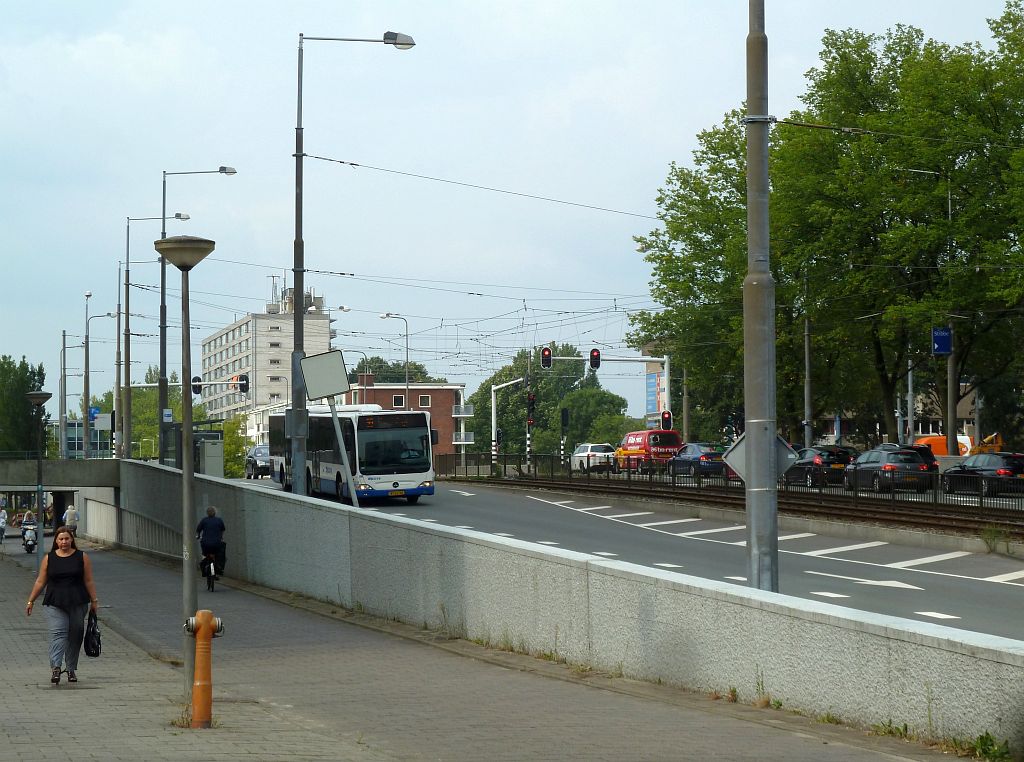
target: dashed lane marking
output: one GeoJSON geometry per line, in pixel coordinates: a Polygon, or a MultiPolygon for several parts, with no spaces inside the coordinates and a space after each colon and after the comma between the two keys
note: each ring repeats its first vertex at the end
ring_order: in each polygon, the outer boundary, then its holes
{"type": "Polygon", "coordinates": [[[538,541],[537,540],[538,544],[549,545],[558,545],[559,543],[555,541],[538,541]]]}
{"type": "Polygon", "coordinates": [[[813,591],[809,594],[823,597],[837,599],[850,597],[850,596],[842,594],[831,592],[817,591],[813,591]]]}
{"type": "Polygon", "coordinates": [[[941,620],[960,619],[960,617],[939,612],[932,612],[923,611],[919,612],[914,612],[915,614],[941,620]]]}
{"type": "MultiPolygon", "coordinates": [[[[777,538],[779,542],[788,540],[797,539],[816,536],[815,533],[795,533],[797,534],[786,535],[782,535],[777,538]]],[[[747,546],[747,540],[729,543],[738,546],[747,546]]]]}
{"type": "Polygon", "coordinates": [[[817,556],[823,556],[850,551],[876,547],[889,544],[883,541],[871,541],[857,544],[832,548],[828,548],[804,552],[799,555],[819,557],[817,556]]]}
{"type": "Polygon", "coordinates": [[[685,519],[680,519],[643,523],[637,525],[645,528],[682,523],[689,523],[703,520],[699,518],[687,518],[685,519]]]}
{"type": "Polygon", "coordinates": [[[655,563],[654,566],[664,568],[670,569],[683,568],[683,566],[681,565],[670,563],[655,563]]]}
{"type": "Polygon", "coordinates": [[[809,570],[805,570],[805,573],[814,575],[846,580],[851,581],[857,584],[895,588],[918,590],[924,590],[922,588],[896,580],[873,580],[848,576],[827,573],[809,570]]]}
{"type": "Polygon", "coordinates": [[[654,512],[651,511],[645,511],[641,512],[627,513],[622,514],[610,515],[606,516],[606,518],[613,519],[620,519],[630,517],[650,515],[654,512]]]}
{"type": "Polygon", "coordinates": [[[561,501],[553,501],[554,506],[555,505],[562,506],[566,506],[571,503],[576,502],[573,500],[563,500],[561,501]]]}
{"type": "Polygon", "coordinates": [[[678,536],[685,537],[689,537],[726,532],[745,530],[747,526],[743,525],[728,527],[704,530],[698,530],[690,532],[676,533],[678,536]]]}
{"type": "Polygon", "coordinates": [[[1024,570],[1012,572],[982,579],[983,581],[996,582],[1009,582],[1017,579],[1024,578],[1024,570]]]}
{"type": "Polygon", "coordinates": [[[459,490],[448,490],[451,492],[464,496],[475,496],[475,493],[471,493],[459,490]]]}
{"type": "Polygon", "coordinates": [[[604,557],[615,557],[618,555],[617,553],[600,551],[596,551],[591,554],[604,557]]]}
{"type": "Polygon", "coordinates": [[[947,553],[903,561],[886,564],[883,566],[890,568],[902,569],[932,563],[959,558],[972,554],[966,551],[956,551],[947,553]]]}
{"type": "Polygon", "coordinates": [[[464,529],[473,529],[473,527],[472,526],[464,525],[458,525],[453,528],[464,529]]]}
{"type": "Polygon", "coordinates": [[[585,512],[601,510],[613,507],[609,505],[604,505],[602,506],[596,506],[584,508],[576,508],[575,510],[582,512],[585,512]]]}
{"type": "Polygon", "coordinates": [[[500,532],[498,533],[492,533],[496,536],[505,537],[514,537],[514,535],[509,533],[500,532]]]}
{"type": "Polygon", "coordinates": [[[747,578],[744,576],[725,576],[724,579],[742,582],[746,582],[747,578]]]}

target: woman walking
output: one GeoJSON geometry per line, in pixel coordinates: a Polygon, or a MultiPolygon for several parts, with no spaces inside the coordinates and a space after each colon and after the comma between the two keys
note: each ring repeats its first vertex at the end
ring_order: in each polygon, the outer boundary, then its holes
{"type": "Polygon", "coordinates": [[[51,669],[51,683],[59,685],[63,662],[69,682],[78,682],[76,672],[85,629],[84,621],[89,611],[96,611],[98,600],[92,574],[91,562],[85,553],[77,549],[74,536],[65,526],[56,532],[52,549],[42,560],[39,574],[28,597],[26,615],[31,616],[35,599],[46,589],[43,603],[50,635],[49,657],[51,669]]]}

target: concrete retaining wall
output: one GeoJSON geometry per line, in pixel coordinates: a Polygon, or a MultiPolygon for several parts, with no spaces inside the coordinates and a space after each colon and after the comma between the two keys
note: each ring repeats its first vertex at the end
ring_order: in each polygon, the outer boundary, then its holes
{"type": "MultiPolygon", "coordinates": [[[[982,635],[732,585],[400,517],[355,510],[332,503],[270,491],[254,485],[200,476],[196,478],[196,520],[213,503],[227,523],[229,575],[389,617],[533,653],[545,653],[629,676],[725,694],[734,687],[744,703],[765,696],[815,717],[828,713],[862,726],[891,722],[927,737],[972,739],[985,732],[1024,748],[1024,642],[982,635]]],[[[126,461],[121,466],[121,526],[158,526],[180,546],[180,474],[168,468],[126,461]]],[[[98,500],[89,502],[89,534],[116,542],[108,533],[118,522],[101,516],[118,510],[98,500]]],[[[136,533],[127,544],[146,549],[144,535],[136,533]]],[[[168,554],[166,545],[150,549],[168,554]]]]}

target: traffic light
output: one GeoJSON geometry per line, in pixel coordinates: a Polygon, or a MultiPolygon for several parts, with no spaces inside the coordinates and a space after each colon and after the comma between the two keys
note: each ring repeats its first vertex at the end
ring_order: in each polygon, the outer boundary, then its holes
{"type": "Polygon", "coordinates": [[[496,445],[501,446],[503,439],[503,430],[500,428],[498,428],[495,433],[495,439],[496,445]]]}
{"type": "Polygon", "coordinates": [[[530,427],[534,425],[536,395],[532,392],[528,392],[527,397],[527,423],[530,427]]]}
{"type": "Polygon", "coordinates": [[[542,368],[546,369],[550,369],[552,366],[552,351],[550,347],[543,347],[541,350],[541,364],[542,368]]]}
{"type": "Polygon", "coordinates": [[[193,395],[201,395],[202,391],[202,380],[201,376],[196,375],[191,378],[191,388],[193,395]]]}
{"type": "Polygon", "coordinates": [[[667,410],[663,410],[661,413],[661,426],[662,430],[671,430],[673,426],[673,419],[671,411],[667,410]]]}
{"type": "Polygon", "coordinates": [[[561,426],[563,430],[567,428],[569,424],[569,408],[561,408],[561,426]]]}
{"type": "Polygon", "coordinates": [[[249,379],[248,375],[243,374],[238,377],[238,388],[239,392],[243,394],[247,394],[249,390],[249,379]]]}
{"type": "Polygon", "coordinates": [[[596,370],[600,367],[601,361],[601,354],[599,349],[595,348],[590,351],[589,365],[591,369],[596,370]]]}

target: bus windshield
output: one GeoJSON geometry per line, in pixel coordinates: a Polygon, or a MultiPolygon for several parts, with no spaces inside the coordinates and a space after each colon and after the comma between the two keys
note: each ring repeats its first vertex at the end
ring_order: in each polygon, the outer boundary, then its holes
{"type": "Polygon", "coordinates": [[[431,467],[430,435],[425,414],[420,413],[410,413],[403,415],[376,416],[372,415],[360,416],[358,420],[357,431],[359,471],[366,475],[412,473],[428,471],[431,467]]]}

